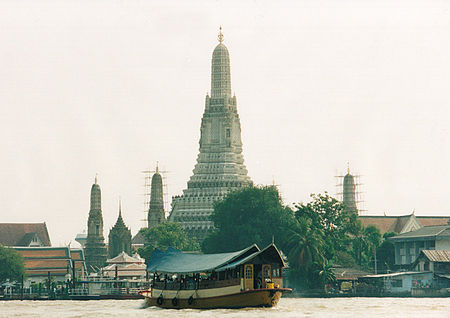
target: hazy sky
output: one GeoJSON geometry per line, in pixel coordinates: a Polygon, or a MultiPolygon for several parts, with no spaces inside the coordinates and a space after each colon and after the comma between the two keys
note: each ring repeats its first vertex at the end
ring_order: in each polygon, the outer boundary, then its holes
{"type": "Polygon", "coordinates": [[[245,163],[255,184],[278,183],[286,204],[308,200],[310,193],[325,192],[336,194],[335,175],[344,173],[348,160],[352,170],[361,175],[365,214],[407,214],[414,210],[417,215],[450,215],[450,1],[334,1],[15,1],[0,1],[0,222],[46,222],[53,245],[67,244],[86,227],[91,186],[97,173],[102,192],[103,214],[106,238],[118,215],[118,200],[121,195],[124,219],[134,235],[144,223],[143,170],[154,169],[157,160],[166,173],[169,196],[181,194],[196,162],[201,120],[206,92],[210,90],[211,57],[220,24],[231,56],[232,88],[236,94],[241,121],[245,163]]]}

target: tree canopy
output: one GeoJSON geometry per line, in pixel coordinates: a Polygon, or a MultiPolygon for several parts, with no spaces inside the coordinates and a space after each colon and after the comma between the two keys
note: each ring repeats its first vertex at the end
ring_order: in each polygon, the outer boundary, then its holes
{"type": "Polygon", "coordinates": [[[8,280],[11,281],[20,281],[22,277],[25,273],[24,265],[24,261],[22,255],[13,249],[5,247],[0,244],[0,284],[8,280]]]}
{"type": "Polygon", "coordinates": [[[179,224],[171,222],[164,222],[155,227],[141,229],[141,233],[145,239],[144,247],[139,249],[137,253],[147,261],[151,255],[155,248],[166,250],[170,246],[183,251],[195,251],[200,249],[199,243],[193,238],[188,236],[179,224]]]}
{"type": "Polygon", "coordinates": [[[323,240],[323,256],[327,259],[332,259],[335,255],[337,251],[345,250],[351,240],[351,236],[355,234],[358,228],[357,223],[357,215],[353,212],[344,209],[343,203],[330,196],[325,191],[325,194],[311,195],[312,201],[305,204],[303,203],[296,205],[297,210],[295,212],[296,219],[308,219],[312,226],[310,227],[321,233],[323,240]]]}
{"type": "Polygon", "coordinates": [[[244,188],[228,193],[224,199],[215,203],[213,213],[210,219],[214,222],[215,230],[203,241],[202,250],[206,253],[214,253],[236,251],[244,248],[254,243],[261,247],[267,246],[274,239],[277,245],[282,248],[284,246],[283,235],[283,230],[293,219],[293,213],[291,209],[283,205],[282,200],[276,187],[272,186],[254,186],[244,188]]]}

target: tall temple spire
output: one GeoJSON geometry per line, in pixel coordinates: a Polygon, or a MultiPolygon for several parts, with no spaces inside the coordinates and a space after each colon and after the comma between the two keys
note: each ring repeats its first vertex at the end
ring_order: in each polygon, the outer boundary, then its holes
{"type": "Polygon", "coordinates": [[[101,192],[100,187],[97,182],[97,174],[95,177],[95,182],[92,186],[91,189],[90,206],[90,210],[101,210],[101,192]]]}
{"type": "Polygon", "coordinates": [[[216,47],[213,52],[212,60],[211,93],[211,98],[231,98],[232,94],[231,89],[230,59],[228,50],[226,46],[222,43],[224,37],[222,33],[222,29],[220,26],[220,32],[218,37],[219,43],[216,47]]]}
{"type": "Polygon", "coordinates": [[[215,48],[212,55],[211,82],[211,96],[206,95],[205,108],[200,129],[201,131],[199,153],[193,173],[182,195],[173,197],[172,204],[172,210],[168,220],[179,223],[190,235],[195,236],[200,241],[214,228],[214,224],[210,219],[213,209],[214,202],[224,198],[228,191],[251,185],[253,181],[248,177],[242,152],[241,128],[237,107],[236,96],[232,97],[231,84],[230,61],[228,49],[223,43],[222,29],[220,28],[218,39],[219,43],[215,48]]]}
{"type": "Polygon", "coordinates": [[[85,248],[86,263],[89,271],[94,271],[104,265],[106,261],[106,246],[104,242],[103,229],[103,222],[101,206],[101,189],[97,182],[97,175],[95,181],[91,188],[90,203],[90,208],[88,220],[88,231],[85,248]]]}
{"type": "Polygon", "coordinates": [[[349,164],[348,162],[347,173],[344,177],[343,182],[343,201],[346,210],[351,212],[358,213],[356,195],[356,187],[355,180],[354,176],[350,174],[350,171],[349,164]]]}
{"type": "Polygon", "coordinates": [[[148,229],[158,225],[165,220],[165,216],[163,194],[163,186],[162,177],[159,171],[159,164],[157,163],[155,172],[152,177],[151,185],[150,200],[148,214],[147,218],[148,222],[148,229]]]}

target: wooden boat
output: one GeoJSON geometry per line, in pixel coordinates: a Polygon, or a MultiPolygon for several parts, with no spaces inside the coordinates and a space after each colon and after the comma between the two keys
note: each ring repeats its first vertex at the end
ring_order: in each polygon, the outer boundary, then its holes
{"type": "Polygon", "coordinates": [[[156,249],[149,261],[147,270],[153,273],[153,281],[150,290],[140,293],[145,297],[146,305],[175,309],[191,308],[202,309],[223,308],[268,307],[276,306],[283,293],[291,292],[291,289],[282,287],[282,268],[286,266],[280,254],[274,243],[261,251],[255,244],[241,251],[231,253],[209,254],[186,253],[170,248],[164,253],[156,249]]]}

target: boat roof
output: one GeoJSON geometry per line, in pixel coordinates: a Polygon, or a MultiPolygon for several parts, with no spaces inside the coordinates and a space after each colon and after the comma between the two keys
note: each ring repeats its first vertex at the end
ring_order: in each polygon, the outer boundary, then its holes
{"type": "Polygon", "coordinates": [[[259,257],[265,260],[264,264],[269,262],[266,261],[269,259],[274,262],[280,263],[284,267],[286,266],[281,254],[273,243],[268,246],[260,251],[256,251],[256,252],[246,257],[238,259],[233,262],[216,269],[216,271],[221,271],[234,268],[240,265],[247,263],[254,258],[259,257]]]}
{"type": "Polygon", "coordinates": [[[279,252],[273,244],[261,251],[256,244],[254,244],[244,249],[236,252],[212,254],[202,254],[186,253],[170,247],[164,252],[157,249],[154,251],[148,262],[147,271],[165,273],[194,273],[216,271],[220,271],[233,268],[259,255],[264,252],[269,254],[274,254],[274,250],[284,267],[284,263],[279,252]]]}

